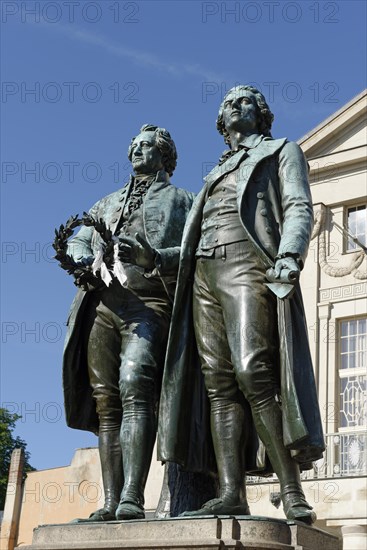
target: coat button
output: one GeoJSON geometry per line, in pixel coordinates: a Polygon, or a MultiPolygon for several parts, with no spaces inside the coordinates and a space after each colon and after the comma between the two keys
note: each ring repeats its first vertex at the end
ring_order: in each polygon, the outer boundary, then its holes
{"type": "Polygon", "coordinates": [[[269,235],[270,234],[272,233],[272,229],[270,227],[266,227],[266,231],[269,235]]]}
{"type": "Polygon", "coordinates": [[[267,210],[265,209],[261,209],[260,212],[261,215],[263,216],[267,216],[267,210]]]}
{"type": "Polygon", "coordinates": [[[124,200],[124,196],[122,196],[119,198],[119,202],[123,202],[124,200]]]}
{"type": "Polygon", "coordinates": [[[262,199],[264,198],[264,193],[260,192],[257,193],[257,198],[262,199]]]}
{"type": "Polygon", "coordinates": [[[119,212],[120,211],[122,207],[120,206],[116,208],[116,212],[119,212]]]}
{"type": "Polygon", "coordinates": [[[117,218],[113,218],[112,221],[112,223],[115,223],[119,220],[117,218]]]}

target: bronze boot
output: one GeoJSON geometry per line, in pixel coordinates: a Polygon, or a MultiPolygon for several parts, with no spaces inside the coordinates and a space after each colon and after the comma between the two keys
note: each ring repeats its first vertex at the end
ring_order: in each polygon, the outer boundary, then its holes
{"type": "Polygon", "coordinates": [[[245,433],[244,412],[241,403],[232,402],[223,404],[211,410],[211,430],[218,470],[220,490],[220,496],[205,503],[199,510],[184,512],[181,516],[226,515],[249,515],[250,513],[246,497],[244,452],[245,446],[245,433]]]}
{"type": "Polygon", "coordinates": [[[122,456],[120,441],[120,429],[112,430],[101,432],[99,436],[99,451],[105,499],[104,506],[91,514],[89,518],[73,520],[76,522],[95,522],[112,521],[116,519],[115,514],[119,501],[119,497],[123,484],[123,479],[122,456]]]}
{"type": "Polygon", "coordinates": [[[284,445],[283,440],[282,415],[280,407],[274,397],[252,407],[252,412],[255,425],[257,432],[265,447],[274,471],[278,477],[281,488],[281,496],[283,504],[283,508],[287,519],[300,521],[310,525],[316,520],[316,515],[306,500],[301,484],[299,466],[292,458],[290,452],[284,445]]]}
{"type": "Polygon", "coordinates": [[[121,444],[123,455],[124,477],[125,481],[116,513],[116,519],[120,520],[133,519],[142,519],[145,517],[144,508],[144,491],[150,466],[155,439],[156,429],[156,424],[154,411],[150,410],[137,412],[133,410],[131,412],[125,408],[121,431],[121,444]]]}

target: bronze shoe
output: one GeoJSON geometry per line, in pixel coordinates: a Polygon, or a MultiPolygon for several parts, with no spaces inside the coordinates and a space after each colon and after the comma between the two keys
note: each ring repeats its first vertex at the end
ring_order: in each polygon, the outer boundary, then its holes
{"type": "Polygon", "coordinates": [[[120,501],[119,505],[116,511],[115,518],[113,519],[120,520],[142,519],[146,518],[145,517],[144,509],[138,504],[132,501],[120,501]]]}
{"type": "Polygon", "coordinates": [[[77,518],[70,523],[98,522],[115,521],[116,519],[115,514],[115,510],[113,510],[105,508],[102,508],[90,514],[89,518],[77,518]]]}
{"type": "Polygon", "coordinates": [[[303,493],[295,491],[296,492],[289,492],[282,496],[283,506],[284,512],[288,520],[293,520],[302,522],[308,525],[312,525],[316,521],[317,517],[315,513],[312,508],[305,499],[303,493]]]}
{"type": "Polygon", "coordinates": [[[214,515],[250,515],[250,511],[247,503],[243,503],[236,505],[226,503],[223,499],[219,498],[215,498],[205,503],[199,510],[182,512],[179,517],[201,516],[214,515]]]}

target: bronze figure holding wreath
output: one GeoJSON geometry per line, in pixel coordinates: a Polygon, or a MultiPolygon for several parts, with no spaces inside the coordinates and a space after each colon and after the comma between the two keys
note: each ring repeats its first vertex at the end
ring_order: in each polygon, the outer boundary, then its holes
{"type": "MultiPolygon", "coordinates": [[[[67,422],[70,427],[92,431],[99,434],[99,448],[105,497],[104,507],[93,513],[87,521],[106,521],[118,519],[144,518],[144,489],[150,465],[157,427],[157,402],[159,397],[164,359],[179,260],[179,250],[185,221],[193,201],[193,195],[172,185],[169,179],[176,166],[177,155],[175,145],[169,133],[165,129],[145,124],[129,146],[128,156],[132,163],[134,174],[126,186],[98,201],[84,218],[84,224],[77,235],[69,241],[66,255],[59,250],[57,257],[65,262],[64,268],[75,275],[80,288],[71,307],[64,353],[63,378],[67,422]]],[[[68,236],[79,222],[71,218],[56,238],[68,236]]]]}

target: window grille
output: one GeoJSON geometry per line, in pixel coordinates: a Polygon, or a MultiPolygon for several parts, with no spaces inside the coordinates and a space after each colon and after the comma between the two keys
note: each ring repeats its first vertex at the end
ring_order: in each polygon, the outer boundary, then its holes
{"type": "MultiPolygon", "coordinates": [[[[339,325],[340,332],[339,377],[339,432],[360,430],[367,427],[367,323],[367,318],[354,318],[356,319],[340,320],[339,325]]],[[[361,460],[365,465],[365,438],[351,434],[340,439],[339,460],[341,473],[352,473],[354,469],[361,470],[361,460]]]]}

